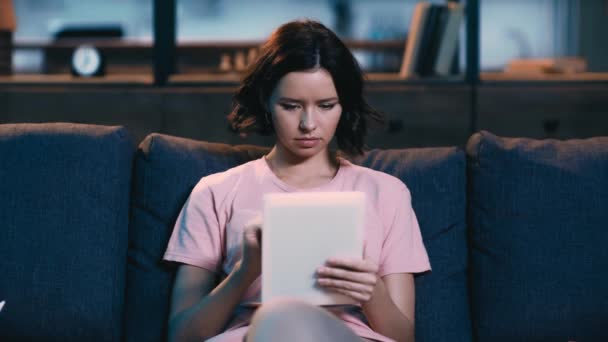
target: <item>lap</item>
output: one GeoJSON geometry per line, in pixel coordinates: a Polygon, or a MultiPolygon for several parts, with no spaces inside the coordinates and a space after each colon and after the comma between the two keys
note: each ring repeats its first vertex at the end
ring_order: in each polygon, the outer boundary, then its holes
{"type": "Polygon", "coordinates": [[[294,338],[306,336],[316,341],[373,341],[373,340],[360,337],[355,334],[353,330],[340,319],[330,312],[326,310],[316,306],[301,302],[289,301],[290,300],[270,303],[257,310],[253,317],[250,329],[247,334],[246,340],[250,341],[265,340],[270,336],[277,340],[284,340],[288,338],[293,341],[306,339],[294,338]],[[265,336],[266,339],[260,337],[265,336]]]}

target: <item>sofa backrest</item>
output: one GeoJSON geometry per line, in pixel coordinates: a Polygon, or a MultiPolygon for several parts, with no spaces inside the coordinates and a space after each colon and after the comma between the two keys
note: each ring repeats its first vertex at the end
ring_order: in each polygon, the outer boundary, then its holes
{"type": "MultiPolygon", "coordinates": [[[[204,176],[227,169],[263,155],[268,148],[208,143],[153,133],[141,143],[134,160],[130,134],[122,127],[60,124],[0,124],[0,299],[7,302],[0,316],[0,340],[117,341],[164,341],[175,266],[160,261],[176,218],[194,185],[204,176]]],[[[603,324],[608,321],[608,224],[608,137],[566,141],[502,138],[483,132],[472,136],[467,147],[468,180],[465,176],[465,154],[457,148],[435,148],[371,151],[352,161],[399,177],[409,187],[433,271],[416,277],[416,341],[540,341],[549,340],[606,341],[608,333],[603,324]],[[466,240],[465,205],[468,209],[469,236],[466,240]]]]}
{"type": "Polygon", "coordinates": [[[500,138],[485,131],[472,136],[467,147],[470,186],[468,196],[470,222],[472,317],[475,341],[608,341],[608,227],[608,137],[563,141],[514,138],[500,138]]]}
{"type": "Polygon", "coordinates": [[[0,300],[7,301],[0,315],[0,341],[113,341],[120,340],[124,295],[131,171],[134,148],[130,137],[125,128],[58,123],[54,124],[0,124],[0,300]]]}
{"type": "MultiPolygon", "coordinates": [[[[176,218],[195,184],[204,176],[222,171],[263,155],[269,149],[251,146],[233,146],[197,141],[153,133],[141,143],[135,161],[134,184],[129,244],[127,292],[125,316],[125,341],[163,341],[166,335],[169,302],[175,267],[161,261],[176,218]]],[[[467,286],[467,255],[465,217],[465,153],[455,148],[429,148],[385,151],[372,151],[354,162],[395,175],[409,186],[433,269],[432,273],[417,277],[417,341],[455,340],[470,340],[471,333],[467,286]]]]}

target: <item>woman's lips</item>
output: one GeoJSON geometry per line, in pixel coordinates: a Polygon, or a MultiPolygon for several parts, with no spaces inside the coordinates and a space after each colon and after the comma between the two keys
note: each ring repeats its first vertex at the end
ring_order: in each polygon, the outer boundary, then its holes
{"type": "Polygon", "coordinates": [[[320,139],[318,138],[299,138],[295,139],[297,144],[301,147],[306,148],[311,148],[317,146],[320,141],[320,139]]]}

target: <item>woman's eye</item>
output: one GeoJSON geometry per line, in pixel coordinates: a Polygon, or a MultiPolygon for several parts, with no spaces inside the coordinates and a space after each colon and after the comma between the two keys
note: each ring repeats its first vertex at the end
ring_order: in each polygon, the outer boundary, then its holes
{"type": "Polygon", "coordinates": [[[299,106],[297,105],[289,104],[285,103],[281,103],[283,104],[280,104],[282,108],[289,111],[294,110],[299,106]]]}
{"type": "Polygon", "coordinates": [[[321,108],[325,110],[330,110],[336,105],[334,104],[323,104],[319,106],[321,107],[321,108]]]}

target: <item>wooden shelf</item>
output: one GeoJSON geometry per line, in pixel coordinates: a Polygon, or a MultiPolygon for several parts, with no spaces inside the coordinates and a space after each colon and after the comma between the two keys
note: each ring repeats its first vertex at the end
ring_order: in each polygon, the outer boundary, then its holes
{"type": "Polygon", "coordinates": [[[590,72],[580,73],[558,74],[536,73],[514,73],[492,72],[486,72],[481,74],[481,80],[485,83],[498,83],[505,82],[518,83],[522,82],[527,83],[549,83],[547,84],[562,82],[568,83],[579,82],[608,82],[608,72],[590,72]]]}
{"type": "MultiPolygon", "coordinates": [[[[107,61],[108,68],[121,68],[108,73],[129,73],[128,68],[141,69],[142,67],[152,69],[154,64],[154,48],[152,42],[139,40],[117,39],[63,39],[56,41],[17,41],[14,46],[16,50],[26,51],[31,50],[37,50],[43,53],[44,65],[43,70],[49,74],[69,73],[69,61],[74,49],[81,44],[91,44],[97,47],[104,55],[107,61]]],[[[218,73],[213,69],[218,67],[223,54],[227,53],[233,54],[239,51],[245,52],[252,48],[258,48],[263,42],[251,40],[237,41],[182,42],[177,44],[175,54],[175,67],[178,74],[218,73]]],[[[405,45],[405,39],[376,41],[368,40],[349,40],[345,42],[351,49],[373,53],[391,54],[395,56],[402,56],[405,45]]],[[[185,78],[179,75],[169,75],[179,82],[188,80],[189,76],[185,78]]],[[[223,75],[217,82],[223,83],[223,75]]],[[[207,79],[203,77],[202,81],[206,83],[207,79]]]]}
{"type": "Polygon", "coordinates": [[[236,87],[240,84],[241,74],[234,72],[230,72],[226,73],[209,73],[187,74],[175,74],[169,77],[169,85],[174,86],[223,86],[236,87]]]}
{"type": "MultiPolygon", "coordinates": [[[[74,85],[135,86],[148,86],[153,85],[153,77],[150,72],[142,74],[112,74],[102,77],[93,77],[89,78],[75,77],[69,74],[21,74],[9,76],[0,76],[0,86],[13,85],[74,85]]],[[[518,74],[493,73],[481,73],[481,80],[484,85],[503,84],[519,85],[526,84],[542,84],[547,85],[589,83],[608,83],[608,73],[551,74],[526,75],[518,74]]],[[[176,74],[170,77],[169,86],[239,86],[242,74],[234,72],[222,73],[216,72],[202,73],[176,74]]],[[[367,80],[367,85],[373,86],[388,85],[461,85],[466,84],[464,76],[460,75],[445,77],[432,77],[413,79],[405,79],[400,77],[398,73],[367,73],[365,76],[367,80]]]]}
{"type": "Polygon", "coordinates": [[[406,84],[451,84],[463,84],[465,81],[464,75],[459,75],[444,77],[439,77],[435,76],[418,78],[404,78],[399,75],[396,71],[395,73],[367,73],[365,76],[368,81],[375,83],[383,83],[406,84]]]}
{"type": "MultiPolygon", "coordinates": [[[[375,86],[384,85],[443,85],[456,84],[461,85],[465,83],[464,76],[437,77],[433,77],[414,79],[405,79],[400,77],[398,73],[367,73],[365,76],[367,81],[367,85],[375,86]]],[[[182,74],[176,74],[170,77],[169,84],[173,86],[198,86],[202,85],[227,86],[238,86],[242,76],[240,73],[232,72],[226,73],[204,73],[182,74]]]]}
{"type": "MultiPolygon", "coordinates": [[[[56,41],[17,41],[13,44],[15,49],[73,49],[82,44],[92,44],[101,49],[108,50],[132,50],[153,49],[153,43],[148,41],[121,39],[64,39],[56,41]]],[[[260,47],[263,41],[251,40],[244,40],[242,41],[210,41],[178,42],[177,47],[178,51],[183,50],[226,49],[244,49],[260,47]]],[[[405,49],[406,39],[394,39],[392,40],[344,40],[344,42],[349,48],[356,49],[374,50],[395,49],[405,49]]]]}
{"type": "MultiPolygon", "coordinates": [[[[10,76],[0,76],[0,86],[34,86],[38,85],[85,86],[99,85],[104,86],[153,86],[153,76],[149,74],[110,74],[103,77],[93,77],[89,78],[75,77],[69,74],[19,74],[10,76]]],[[[423,86],[430,85],[465,85],[464,76],[434,77],[415,79],[402,79],[398,73],[366,73],[366,86],[375,87],[409,85],[419,85],[423,86]]],[[[211,73],[177,74],[170,77],[168,86],[175,86],[232,87],[237,87],[240,83],[242,74],[234,72],[226,73],[211,73]]]]}
{"type": "Polygon", "coordinates": [[[153,75],[121,74],[87,78],[77,77],[68,74],[48,75],[38,75],[18,74],[20,75],[0,76],[0,86],[11,86],[20,85],[24,86],[39,85],[85,86],[92,85],[115,86],[146,86],[153,85],[153,75]]]}
{"type": "Polygon", "coordinates": [[[75,39],[64,39],[56,41],[31,40],[21,41],[15,41],[13,45],[14,49],[31,50],[41,49],[46,50],[72,50],[78,46],[84,44],[91,44],[103,50],[134,50],[153,49],[153,43],[148,41],[134,40],[112,39],[108,38],[86,39],[75,39]]]}

